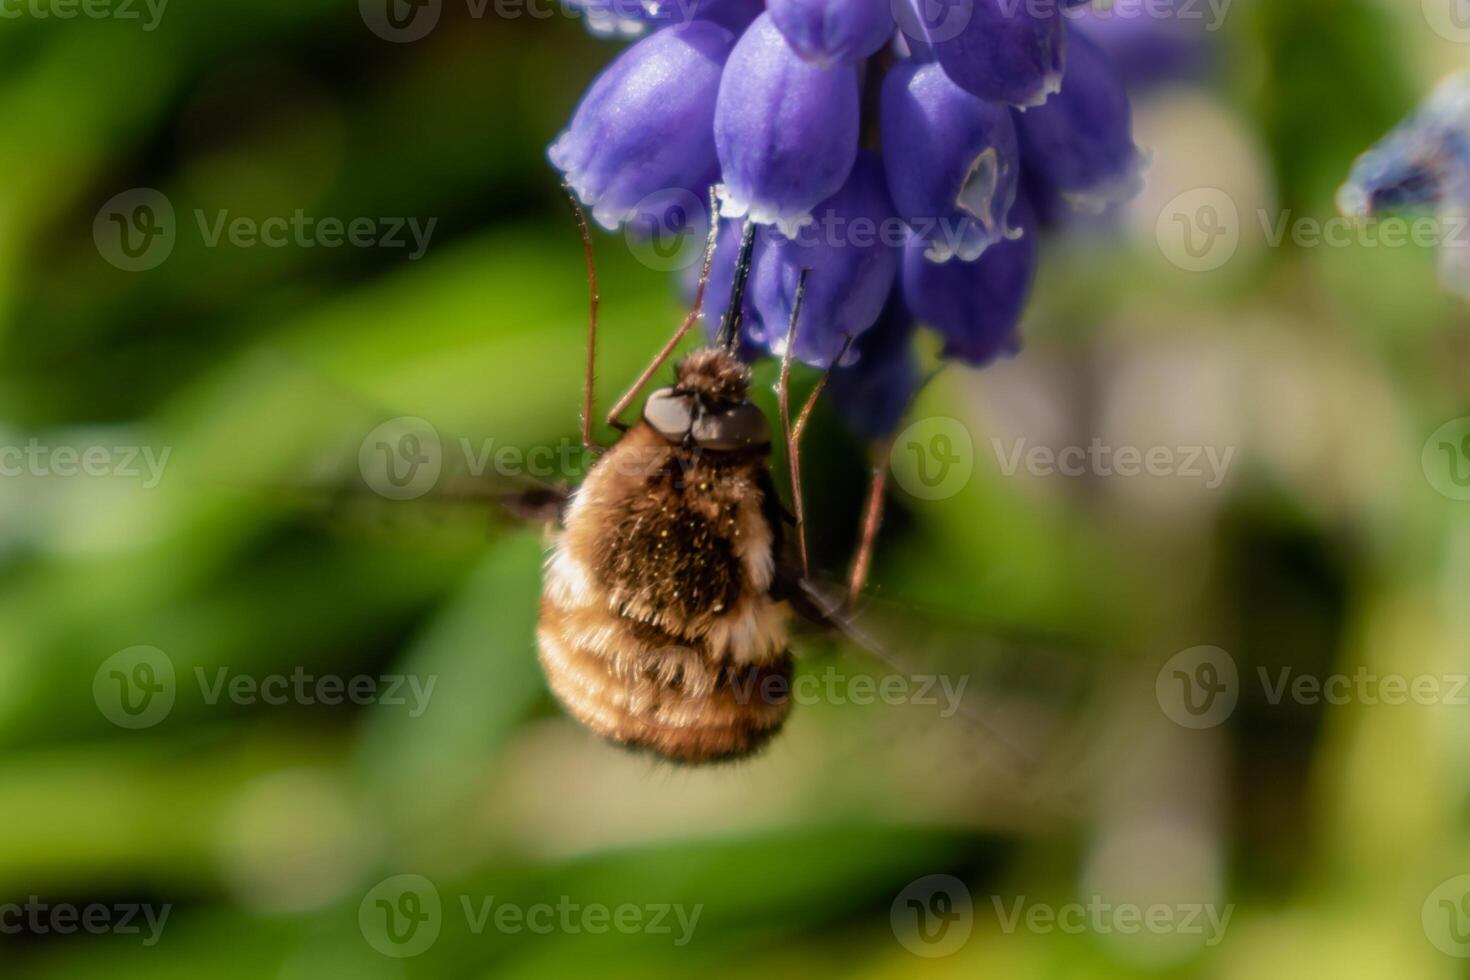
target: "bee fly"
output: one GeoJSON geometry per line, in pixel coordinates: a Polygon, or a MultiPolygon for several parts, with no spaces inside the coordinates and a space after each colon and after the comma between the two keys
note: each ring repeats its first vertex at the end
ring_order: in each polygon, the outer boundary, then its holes
{"type": "MultiPolygon", "coordinates": [[[[802,275],[790,323],[779,391],[783,440],[791,463],[795,536],[801,569],[787,557],[786,513],[776,493],[769,466],[773,430],[764,412],[749,399],[751,372],[736,356],[755,229],[748,220],[743,230],[730,300],[715,344],[692,352],[676,364],[674,383],[647,396],[640,421],[628,427],[617,420],[699,319],[719,223],[712,219],[693,310],[606,420],[624,435],[598,458],[567,504],[546,568],[538,632],[539,659],[552,690],[572,717],[606,739],[686,764],[748,757],[778,733],[789,713],[793,663],[786,628],[791,608],[829,625],[832,614],[804,585],[805,556],[797,447],[801,430],[826,380],[825,374],[792,427],[787,398],[790,358],[807,277],[802,275]]],[[[592,438],[598,295],[590,237],[580,208],[572,197],[584,249],[591,296],[581,437],[590,450],[601,451],[592,438]]],[[[879,519],[871,505],[854,576],[864,571],[879,519]]],[[[879,485],[869,502],[882,499],[879,485]]]]}

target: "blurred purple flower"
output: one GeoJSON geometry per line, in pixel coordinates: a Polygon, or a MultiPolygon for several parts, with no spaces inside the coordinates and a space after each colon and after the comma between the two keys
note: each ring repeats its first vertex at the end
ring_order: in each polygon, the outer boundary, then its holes
{"type": "Polygon", "coordinates": [[[1027,167],[1038,188],[1061,199],[1074,210],[1096,214],[1117,203],[1133,198],[1142,187],[1142,172],[1146,161],[1133,142],[1129,99],[1121,81],[1095,43],[1075,29],[1070,38],[1070,59],[1062,88],[1046,105],[1016,114],[1016,126],[1027,167]]]}
{"type": "Polygon", "coordinates": [[[1344,215],[1360,220],[1372,219],[1389,210],[1412,208],[1433,209],[1446,230],[1460,229],[1460,234],[1440,242],[1439,263],[1441,278],[1447,288],[1470,299],[1470,243],[1463,232],[1470,220],[1470,72],[1460,72],[1442,81],[1413,114],[1355,161],[1348,180],[1338,192],[1337,204],[1344,215]]]}
{"type": "Polygon", "coordinates": [[[1119,6],[1106,11],[1090,7],[1071,15],[1074,28],[1098,45],[1130,92],[1138,92],[1165,83],[1190,81],[1208,73],[1213,63],[1213,51],[1207,32],[1211,28],[1202,17],[1191,18],[1183,16],[1180,0],[1155,0],[1166,4],[1167,16],[1151,15],[1146,8],[1127,16],[1119,6]]]}
{"type": "Polygon", "coordinates": [[[1470,71],[1453,75],[1438,85],[1416,111],[1357,160],[1338,196],[1339,208],[1350,217],[1370,218],[1385,210],[1437,204],[1450,198],[1470,204],[1470,71]]]}

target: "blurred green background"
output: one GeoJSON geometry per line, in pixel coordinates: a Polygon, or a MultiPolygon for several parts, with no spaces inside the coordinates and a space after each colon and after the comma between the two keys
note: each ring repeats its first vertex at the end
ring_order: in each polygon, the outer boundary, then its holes
{"type": "MultiPolygon", "coordinates": [[[[348,978],[545,976],[1448,977],[1467,974],[1456,927],[1470,863],[1470,707],[1271,698],[1265,675],[1464,677],[1470,579],[1470,504],[1435,490],[1431,433],[1470,412],[1470,323],[1421,248],[1271,246],[1257,216],[1327,219],[1349,163],[1467,55],[1403,0],[1237,0],[1212,39],[1220,71],[1201,83],[1139,94],[1136,136],[1154,154],[1148,188],[1114,233],[1050,238],[1020,359],[980,372],[948,371],[923,394],[912,419],[957,418],[973,437],[973,472],[957,495],[926,501],[894,485],[867,609],[908,673],[966,679],[967,713],[830,696],[799,705],[786,733],[758,760],[706,771],[665,767],[599,744],[560,715],[540,679],[533,639],[544,537],[496,518],[473,476],[448,465],[433,494],[387,501],[365,484],[358,451],[378,425],[405,416],[431,423],[446,446],[568,447],[576,435],[586,294],[579,247],[544,151],[613,47],[565,15],[500,17],[449,1],[430,35],[401,45],[374,36],[351,0],[169,4],[158,19],[59,15],[63,0],[37,1],[0,25],[0,444],[106,449],[107,473],[25,472],[0,479],[0,921],[8,907],[168,909],[162,931],[0,929],[0,973],[8,977],[348,978]],[[1005,472],[1014,446],[1087,446],[1095,437],[1111,447],[1208,447],[1233,453],[1225,480],[1005,472]],[[211,243],[197,216],[263,220],[301,212],[314,218],[435,221],[427,249],[211,243]],[[1215,271],[1190,273],[1171,263],[1158,230],[1172,200],[1200,188],[1222,188],[1240,210],[1239,249],[1215,271]],[[433,679],[428,705],[208,696],[197,679],[295,676],[433,679]],[[1205,728],[1177,725],[1166,708],[1170,657],[1201,645],[1222,648],[1239,670],[1235,710],[1205,728]],[[487,899],[498,905],[699,909],[693,933],[557,927],[546,935],[477,918],[487,899]],[[1065,915],[1069,904],[1230,910],[1224,935],[1127,929],[1117,916],[1077,930],[1008,923],[1016,903],[1065,915]],[[108,203],[141,187],[158,191],[174,213],[172,251],[133,272],[107,242],[108,203]],[[398,875],[429,881],[441,902],[430,945],[406,957],[370,921],[385,909],[407,913],[398,875]],[[111,692],[145,658],[175,672],[167,715],[130,728],[111,692]],[[908,900],[930,875],[950,875],[955,912],[953,949],[913,941],[908,900]],[[169,454],[159,480],[126,473],[127,449],[169,454]]],[[[599,233],[603,404],[633,375],[681,315],[670,275],[644,266],[620,236],[599,233]]],[[[820,412],[808,445],[807,492],[817,564],[841,577],[861,504],[865,450],[820,412]]],[[[800,639],[801,671],[846,689],[885,667],[817,636],[800,639]]]]}

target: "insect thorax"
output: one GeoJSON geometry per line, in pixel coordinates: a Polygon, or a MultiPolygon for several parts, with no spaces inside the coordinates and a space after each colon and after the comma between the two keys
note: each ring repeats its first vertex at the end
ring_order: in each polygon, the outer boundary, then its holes
{"type": "Polygon", "coordinates": [[[639,425],[599,462],[578,493],[578,501],[569,517],[567,545],[582,555],[592,577],[624,615],[660,626],[675,635],[701,635],[710,621],[769,591],[775,534],[768,511],[772,499],[764,459],[754,454],[707,453],[691,447],[671,445],[639,425]]]}

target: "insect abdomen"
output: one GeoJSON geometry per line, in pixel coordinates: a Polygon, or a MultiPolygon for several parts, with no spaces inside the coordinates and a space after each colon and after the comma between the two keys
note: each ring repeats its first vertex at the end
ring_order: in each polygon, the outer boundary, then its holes
{"type": "Polygon", "coordinates": [[[665,645],[651,646],[629,620],[588,609],[564,610],[546,595],[538,637],[540,660],[553,692],[573,717],[597,734],[621,744],[650,751],[676,761],[696,763],[738,758],[756,751],[778,732],[789,711],[790,654],[783,652],[772,663],[737,669],[712,666],[706,652],[668,637],[665,645]]]}
{"type": "Polygon", "coordinates": [[[673,451],[639,426],[592,470],[567,511],[565,529],[547,566],[538,637],[540,659],[553,692],[577,720],[604,737],[678,761],[704,762],[741,757],[758,749],[778,731],[788,714],[792,660],[786,646],[784,606],[769,597],[775,533],[764,513],[761,481],[748,468],[671,458],[673,451]]]}

